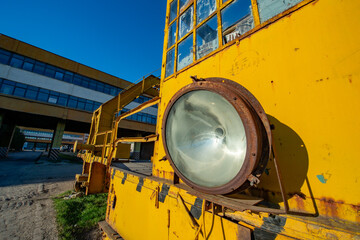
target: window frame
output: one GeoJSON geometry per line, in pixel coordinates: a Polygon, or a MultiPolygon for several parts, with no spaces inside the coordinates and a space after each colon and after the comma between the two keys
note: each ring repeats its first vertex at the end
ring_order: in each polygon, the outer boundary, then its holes
{"type": "Polygon", "coordinates": [[[221,11],[236,0],[216,0],[216,10],[212,13],[209,16],[199,23],[196,22],[197,18],[197,0],[190,0],[189,4],[180,12],[180,0],[174,0],[172,1],[168,1],[167,9],[165,39],[166,39],[163,55],[163,63],[164,73],[163,77],[164,81],[168,80],[198,63],[241,40],[283,17],[316,0],[304,0],[269,19],[261,23],[260,20],[258,5],[257,0],[250,0],[254,25],[252,29],[231,41],[224,43],[223,38],[222,24],[221,11]],[[215,15],[217,15],[218,47],[217,49],[198,59],[196,59],[196,30],[215,15]],[[178,45],[183,40],[187,38],[191,34],[193,34],[193,62],[187,66],[177,71],[177,69],[178,45]],[[193,28],[180,39],[178,39],[179,25],[179,21],[181,14],[188,10],[192,6],[194,7],[193,22],[193,28]],[[171,49],[175,48],[175,57],[173,73],[167,76],[165,75],[166,69],[166,55],[171,49]],[[176,35],[175,43],[172,46],[168,48],[169,32],[169,27],[177,20],[176,35]],[[177,16],[170,22],[170,5],[175,1],[177,1],[177,16]]]}

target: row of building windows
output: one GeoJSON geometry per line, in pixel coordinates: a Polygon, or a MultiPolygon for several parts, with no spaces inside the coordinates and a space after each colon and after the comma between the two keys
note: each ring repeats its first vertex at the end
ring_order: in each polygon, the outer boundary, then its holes
{"type": "MultiPolygon", "coordinates": [[[[19,68],[46,76],[77,85],[97,91],[105,93],[111,95],[116,96],[122,89],[82,76],[41,62],[25,57],[19,55],[2,49],[0,49],[0,63],[12,66],[13,67],[19,68]]],[[[145,96],[141,96],[134,100],[134,101],[138,103],[142,103],[147,101],[151,99],[151,98],[145,96]]]]}
{"type": "MultiPolygon", "coordinates": [[[[45,89],[24,84],[0,78],[0,93],[30,99],[39,101],[71,108],[92,112],[100,107],[101,103],[61,93],[45,89]]],[[[156,124],[156,116],[148,114],[142,113],[137,113],[127,118],[127,119],[137,121],[153,124],[156,124]]],[[[140,96],[138,102],[145,101],[147,97],[140,96]]],[[[129,110],[130,109],[124,109],[122,113],[129,110]]]]}
{"type": "Polygon", "coordinates": [[[74,84],[110,95],[116,96],[122,89],[108,84],[103,83],[87,77],[50,65],[42,62],[7,51],[3,49],[0,49],[0,63],[29,71],[59,80],[74,84]]]}
{"type": "Polygon", "coordinates": [[[151,98],[144,96],[140,96],[133,101],[139,103],[140,103],[140,104],[150,100],[151,98]]]}
{"type": "MultiPolygon", "coordinates": [[[[138,98],[134,99],[134,102],[140,103],[140,104],[148,101],[152,98],[144,96],[139,96],[138,98]]],[[[150,106],[157,109],[159,107],[156,105],[152,105],[154,106],[150,106]]]]}
{"type": "MultiPolygon", "coordinates": [[[[53,134],[54,133],[50,132],[39,131],[31,130],[24,129],[20,131],[27,137],[25,138],[34,139],[40,139],[40,137],[38,136],[46,137],[50,138],[50,141],[53,134]],[[35,136],[37,137],[34,137],[35,136]]],[[[75,139],[82,140],[83,138],[83,136],[82,135],[68,134],[64,133],[63,135],[63,139],[75,139]]]]}
{"type": "MultiPolygon", "coordinates": [[[[156,124],[157,118],[156,116],[145,113],[140,112],[138,113],[131,115],[125,119],[136,121],[143,122],[144,122],[152,124],[156,124]]],[[[130,109],[123,108],[118,116],[119,115],[129,111],[130,109]]]]}
{"type": "MultiPolygon", "coordinates": [[[[47,150],[50,144],[51,143],[43,143],[29,142],[25,142],[23,148],[25,150],[47,150]]],[[[47,140],[46,138],[45,140],[47,140]]]]}
{"type": "Polygon", "coordinates": [[[40,101],[58,105],[71,108],[92,112],[98,108],[102,103],[81,98],[45,89],[24,84],[0,78],[0,93],[40,101]]]}

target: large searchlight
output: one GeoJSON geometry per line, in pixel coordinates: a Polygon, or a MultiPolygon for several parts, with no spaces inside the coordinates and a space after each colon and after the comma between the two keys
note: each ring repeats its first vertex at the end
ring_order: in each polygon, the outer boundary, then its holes
{"type": "Polygon", "coordinates": [[[217,194],[225,194],[245,189],[251,185],[251,180],[255,176],[259,177],[265,167],[270,154],[271,136],[269,123],[262,107],[253,95],[240,85],[229,80],[217,78],[195,80],[192,84],[186,86],[176,93],[168,104],[162,123],[163,139],[167,156],[176,173],[186,184],[195,189],[206,193],[217,194]]]}

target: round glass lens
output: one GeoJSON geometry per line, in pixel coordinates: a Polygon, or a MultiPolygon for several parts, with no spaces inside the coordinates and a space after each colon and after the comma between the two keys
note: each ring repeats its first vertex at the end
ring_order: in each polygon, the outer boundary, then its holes
{"type": "Polygon", "coordinates": [[[218,94],[210,91],[202,90],[198,90],[189,92],[180,97],[174,104],[170,110],[166,122],[166,143],[171,159],[179,171],[190,181],[200,186],[207,187],[216,187],[224,185],[234,178],[238,173],[243,165],[246,153],[247,141],[243,123],[239,115],[235,109],[225,98],[218,94]]]}

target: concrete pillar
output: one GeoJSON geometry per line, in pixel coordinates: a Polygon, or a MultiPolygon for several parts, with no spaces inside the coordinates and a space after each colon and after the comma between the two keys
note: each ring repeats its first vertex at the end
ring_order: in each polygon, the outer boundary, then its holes
{"type": "Polygon", "coordinates": [[[48,157],[50,157],[51,151],[53,149],[59,149],[61,146],[63,136],[65,127],[65,120],[59,120],[57,124],[55,131],[54,129],[53,135],[49,152],[48,157]]]}
{"type": "Polygon", "coordinates": [[[54,148],[60,148],[62,143],[63,133],[64,135],[65,124],[65,120],[60,120],[57,124],[56,128],[53,134],[52,145],[51,147],[54,148]]]}
{"type": "Polygon", "coordinates": [[[135,142],[134,145],[134,158],[135,160],[139,160],[140,159],[141,143],[139,142],[135,142]]]}
{"type": "Polygon", "coordinates": [[[2,158],[6,158],[10,149],[10,148],[14,134],[16,129],[16,125],[12,122],[4,124],[4,115],[0,115],[0,124],[1,124],[3,129],[0,129],[0,135],[1,139],[0,144],[0,159],[2,158]]]}
{"type": "MultiPolygon", "coordinates": [[[[140,160],[141,144],[140,142],[135,142],[134,145],[134,153],[133,158],[136,160],[140,160]]],[[[136,135],[139,137],[141,137],[141,134],[139,133],[136,135]]]]}
{"type": "Polygon", "coordinates": [[[16,130],[16,125],[11,125],[12,130],[11,133],[12,131],[8,146],[6,154],[6,158],[10,149],[11,145],[14,135],[14,134],[16,130]]]}

